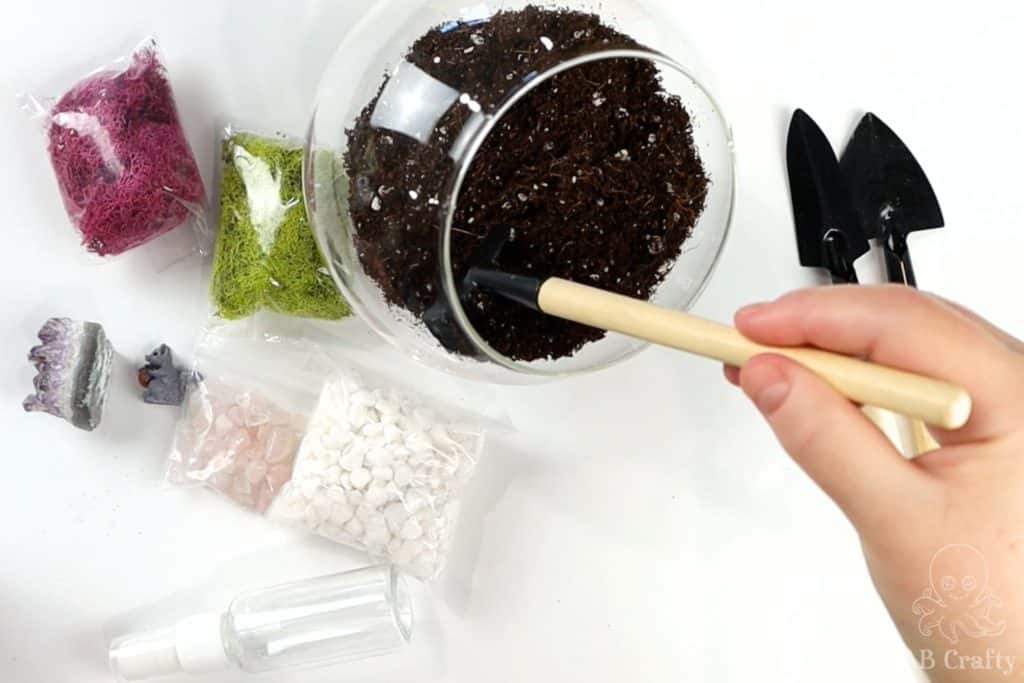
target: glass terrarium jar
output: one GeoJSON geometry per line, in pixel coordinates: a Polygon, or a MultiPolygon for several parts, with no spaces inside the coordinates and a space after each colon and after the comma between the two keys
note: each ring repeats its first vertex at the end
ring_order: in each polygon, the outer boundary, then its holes
{"type": "Polygon", "coordinates": [[[642,349],[646,343],[622,335],[591,333],[568,323],[525,318],[510,303],[462,287],[467,263],[494,256],[486,247],[489,231],[501,226],[515,242],[496,265],[537,275],[558,275],[679,309],[690,308],[706,285],[723,246],[733,213],[734,175],[731,132],[718,104],[688,66],[671,55],[681,43],[670,24],[640,1],[624,0],[556,5],[524,1],[468,4],[462,0],[380,2],[345,36],[322,79],[306,152],[304,185],[312,225],[331,272],[353,309],[378,333],[419,361],[472,378],[508,382],[579,373],[613,365],[642,349]]]}

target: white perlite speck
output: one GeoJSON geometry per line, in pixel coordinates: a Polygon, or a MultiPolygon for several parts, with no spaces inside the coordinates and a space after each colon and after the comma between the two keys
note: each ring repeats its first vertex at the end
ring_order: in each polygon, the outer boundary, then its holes
{"type": "Polygon", "coordinates": [[[439,572],[454,525],[460,491],[470,477],[483,445],[483,430],[465,427],[439,416],[419,402],[393,392],[369,387],[352,376],[340,376],[326,383],[297,456],[292,478],[275,498],[268,516],[305,526],[324,537],[390,561],[416,577],[431,578],[439,572]]]}

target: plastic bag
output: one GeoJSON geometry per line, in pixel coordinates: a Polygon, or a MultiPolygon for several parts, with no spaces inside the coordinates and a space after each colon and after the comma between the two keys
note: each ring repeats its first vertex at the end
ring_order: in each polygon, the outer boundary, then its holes
{"type": "MultiPolygon", "coordinates": [[[[200,236],[206,234],[202,210],[206,195],[196,161],[180,124],[174,94],[154,38],[146,38],[132,54],[84,77],[55,101],[25,95],[24,104],[45,122],[49,155],[68,216],[79,233],[83,246],[92,254],[105,257],[123,253],[183,225],[191,224],[200,236]]],[[[202,240],[198,242],[195,249],[202,251],[202,240]]]]}
{"type": "Polygon", "coordinates": [[[388,560],[416,577],[431,578],[437,574],[447,552],[457,516],[460,492],[469,480],[484,445],[484,430],[432,405],[430,401],[381,385],[352,370],[337,373],[326,383],[297,456],[292,477],[275,499],[268,513],[273,518],[297,523],[331,540],[366,551],[372,556],[388,560]]]}
{"type": "Polygon", "coordinates": [[[224,322],[206,331],[196,352],[196,381],[192,384],[176,429],[167,476],[169,483],[208,486],[247,508],[399,565],[408,573],[425,579],[437,575],[443,563],[455,526],[461,494],[484,448],[485,419],[467,415],[437,399],[407,391],[394,373],[375,373],[342,360],[307,340],[266,341],[231,335],[224,322]]]}
{"type": "Polygon", "coordinates": [[[226,495],[241,506],[261,512],[268,508],[273,497],[290,478],[297,447],[302,437],[305,418],[282,409],[260,393],[217,380],[199,382],[185,404],[186,413],[177,430],[168,479],[176,483],[201,482],[226,495]]]}
{"type": "Polygon", "coordinates": [[[352,313],[341,296],[325,266],[310,227],[303,198],[302,183],[302,145],[280,137],[271,137],[229,129],[224,132],[221,148],[220,213],[210,292],[219,317],[232,320],[246,317],[264,308],[287,315],[336,320],[352,313]]]}
{"type": "Polygon", "coordinates": [[[291,477],[293,463],[322,380],[323,371],[307,369],[311,359],[306,345],[271,344],[205,335],[196,352],[194,375],[177,424],[166,479],[176,485],[203,485],[219,492],[243,507],[259,512],[267,510],[273,497],[291,477]]]}

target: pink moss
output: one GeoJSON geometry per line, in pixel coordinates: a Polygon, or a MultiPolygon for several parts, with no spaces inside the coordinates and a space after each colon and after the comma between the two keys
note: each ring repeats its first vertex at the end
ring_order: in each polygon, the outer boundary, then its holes
{"type": "Polygon", "coordinates": [[[49,132],[49,151],[67,211],[81,234],[83,244],[89,251],[104,256],[122,253],[189,221],[195,206],[204,202],[204,188],[196,163],[181,126],[168,76],[151,44],[139,49],[123,71],[102,71],[79,82],[60,99],[52,111],[49,132]]]}

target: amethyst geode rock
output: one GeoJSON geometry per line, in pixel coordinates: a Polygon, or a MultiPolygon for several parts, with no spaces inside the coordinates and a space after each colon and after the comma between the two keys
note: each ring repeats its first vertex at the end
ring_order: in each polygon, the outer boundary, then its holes
{"type": "Polygon", "coordinates": [[[76,427],[90,431],[96,428],[100,422],[108,388],[113,355],[113,349],[100,324],[75,321],[65,318],[50,318],[37,334],[43,343],[30,349],[28,358],[35,365],[38,373],[33,381],[36,393],[26,398],[23,404],[25,410],[31,412],[44,412],[66,420],[76,427]]]}

